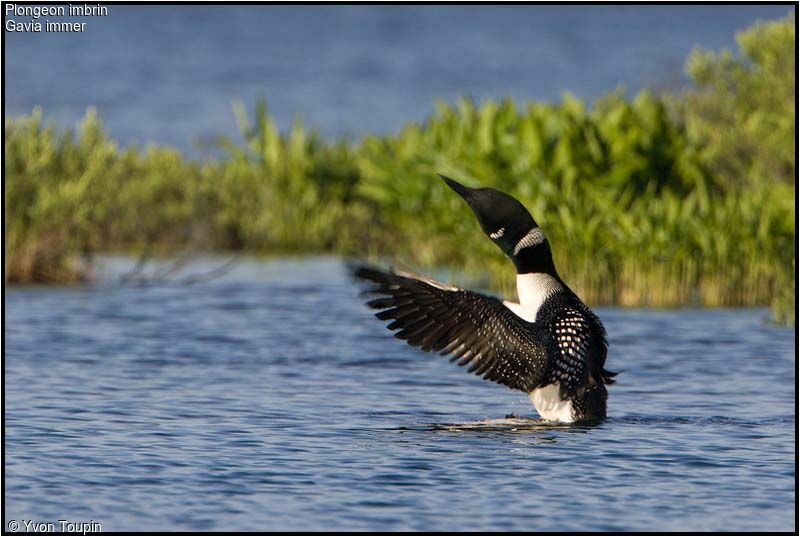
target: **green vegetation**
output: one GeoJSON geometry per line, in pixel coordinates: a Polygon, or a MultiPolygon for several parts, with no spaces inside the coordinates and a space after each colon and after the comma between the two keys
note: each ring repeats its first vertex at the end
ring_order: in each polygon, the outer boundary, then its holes
{"type": "MultiPolygon", "coordinates": [[[[687,62],[687,71],[694,82],[694,87],[669,100],[675,115],[685,128],[688,138],[699,147],[713,179],[727,191],[734,190],[746,195],[751,192],[777,207],[765,207],[761,210],[776,210],[785,218],[793,219],[796,175],[795,150],[796,125],[795,118],[796,68],[795,47],[795,12],[782,20],[760,23],[737,35],[739,56],[726,49],[718,53],[700,49],[693,51],[687,62]]],[[[784,248],[776,260],[792,282],[777,287],[770,302],[777,321],[788,324],[794,323],[796,308],[794,278],[796,271],[794,251],[794,233],[789,243],[783,236],[774,247],[784,248]]],[[[777,224],[764,222],[759,214],[757,233],[763,237],[771,233],[762,228],[777,224]]],[[[793,222],[786,221],[778,225],[787,231],[793,222]]]]}
{"type": "Polygon", "coordinates": [[[590,107],[568,95],[558,104],[499,102],[440,104],[424,124],[409,124],[394,136],[366,137],[357,142],[324,139],[297,123],[282,135],[260,101],[251,122],[241,103],[234,107],[245,142],[221,141],[222,157],[202,162],[188,160],[172,148],[118,148],[105,134],[91,109],[75,131],[59,131],[43,121],[42,112],[6,121],[6,282],[80,280],[79,255],[98,251],[156,249],[166,253],[180,248],[270,252],[329,252],[392,257],[414,265],[443,265],[488,279],[484,284],[509,293],[512,283],[503,254],[482,237],[466,206],[434,176],[439,171],[472,185],[496,186],[525,202],[554,245],[557,266],[565,279],[590,302],[629,305],[771,305],[779,322],[794,323],[794,174],[794,17],[756,26],[738,36],[741,53],[693,51],[686,66],[695,85],[677,96],[643,92],[630,101],[613,92],[590,107]]]}

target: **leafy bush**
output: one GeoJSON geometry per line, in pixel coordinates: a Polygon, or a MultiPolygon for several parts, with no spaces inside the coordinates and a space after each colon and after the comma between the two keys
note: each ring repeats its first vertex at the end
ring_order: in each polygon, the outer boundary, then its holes
{"type": "Polygon", "coordinates": [[[698,48],[691,52],[685,67],[695,86],[670,99],[680,121],[685,124],[688,137],[700,146],[705,160],[723,186],[750,185],[779,182],[792,186],[795,180],[795,65],[795,12],[782,19],[770,22],[760,22],[737,35],[739,55],[725,49],[718,53],[698,48]]]}
{"type": "Polygon", "coordinates": [[[763,236],[769,234],[762,229],[777,225],[782,231],[779,240],[766,240],[762,247],[770,249],[785,278],[772,300],[773,311],[784,322],[794,323],[795,309],[794,278],[796,263],[794,252],[794,234],[796,165],[795,161],[796,115],[795,42],[796,10],[780,20],[758,23],[737,35],[739,55],[727,49],[718,53],[696,48],[688,59],[686,69],[695,86],[668,100],[678,121],[685,125],[688,138],[699,147],[716,181],[725,189],[752,188],[764,202],[778,207],[758,207],[768,216],[778,213],[783,222],[758,222],[757,230],[763,236]]]}
{"type": "Polygon", "coordinates": [[[74,254],[158,241],[165,245],[186,243],[196,213],[200,208],[196,194],[201,175],[199,166],[184,159],[177,151],[166,148],[150,148],[143,152],[133,148],[121,150],[105,134],[94,110],[90,109],[75,131],[57,132],[52,125],[43,123],[41,110],[35,109],[33,115],[5,121],[6,172],[7,176],[5,205],[6,231],[6,282],[81,280],[81,268],[74,263],[74,254]]]}
{"type": "MultiPolygon", "coordinates": [[[[601,101],[590,112],[568,95],[561,104],[528,106],[519,113],[512,102],[486,103],[479,108],[464,99],[453,107],[444,106],[423,126],[411,125],[395,137],[365,139],[359,158],[363,176],[359,192],[374,203],[381,228],[401,230],[406,240],[389,244],[392,251],[420,263],[444,263],[476,273],[484,273],[486,260],[498,268],[505,262],[501,253],[482,237],[465,204],[435,179],[434,170],[477,184],[495,186],[519,198],[532,212],[553,243],[558,268],[580,293],[592,301],[630,305],[670,305],[692,303],[715,305],[767,303],[789,281],[788,270],[779,263],[793,241],[793,207],[780,201],[781,188],[722,191],[705,164],[699,146],[691,143],[682,129],[671,120],[664,103],[645,91],[630,103],[615,94],[601,101]]],[[[493,270],[491,285],[510,290],[513,283],[507,271],[493,270]]]]}

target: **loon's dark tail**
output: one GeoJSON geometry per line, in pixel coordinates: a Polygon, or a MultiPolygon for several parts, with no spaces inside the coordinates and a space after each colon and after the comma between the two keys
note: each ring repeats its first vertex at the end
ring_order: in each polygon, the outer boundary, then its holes
{"type": "Polygon", "coordinates": [[[601,374],[603,382],[610,385],[615,383],[614,377],[616,377],[621,371],[617,372],[613,372],[602,368],[601,370],[601,374]]]}

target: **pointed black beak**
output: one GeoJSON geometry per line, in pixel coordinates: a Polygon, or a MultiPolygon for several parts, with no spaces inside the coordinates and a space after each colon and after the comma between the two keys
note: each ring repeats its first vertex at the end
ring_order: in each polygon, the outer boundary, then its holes
{"type": "Polygon", "coordinates": [[[456,192],[470,204],[470,199],[473,189],[472,189],[461,184],[456,181],[445,176],[441,174],[436,174],[443,180],[456,192]]]}

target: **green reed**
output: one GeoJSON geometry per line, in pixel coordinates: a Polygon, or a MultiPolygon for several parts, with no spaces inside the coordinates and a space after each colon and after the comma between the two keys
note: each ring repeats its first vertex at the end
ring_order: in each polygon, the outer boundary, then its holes
{"type": "Polygon", "coordinates": [[[644,91],[631,100],[615,91],[590,106],[567,94],[559,104],[501,101],[441,103],[424,123],[409,123],[395,135],[350,140],[327,140],[298,122],[281,134],[262,100],[251,118],[240,102],[233,107],[244,141],[220,140],[221,157],[197,162],[168,147],[120,148],[106,136],[92,109],[75,129],[61,131],[44,121],[41,111],[6,121],[6,282],[69,282],[87,276],[79,256],[102,250],[227,250],[261,252],[322,252],[390,257],[411,265],[448,266],[485,287],[512,294],[514,277],[501,253],[483,237],[467,206],[435,177],[439,171],[472,185],[495,186],[521,199],[550,238],[561,276],[589,302],[628,305],[770,305],[780,323],[794,323],[794,121],[794,80],[783,71],[785,55],[793,56],[794,17],[755,27],[739,36],[742,54],[693,52],[688,65],[696,84],[680,94],[658,95],[644,91]]]}

